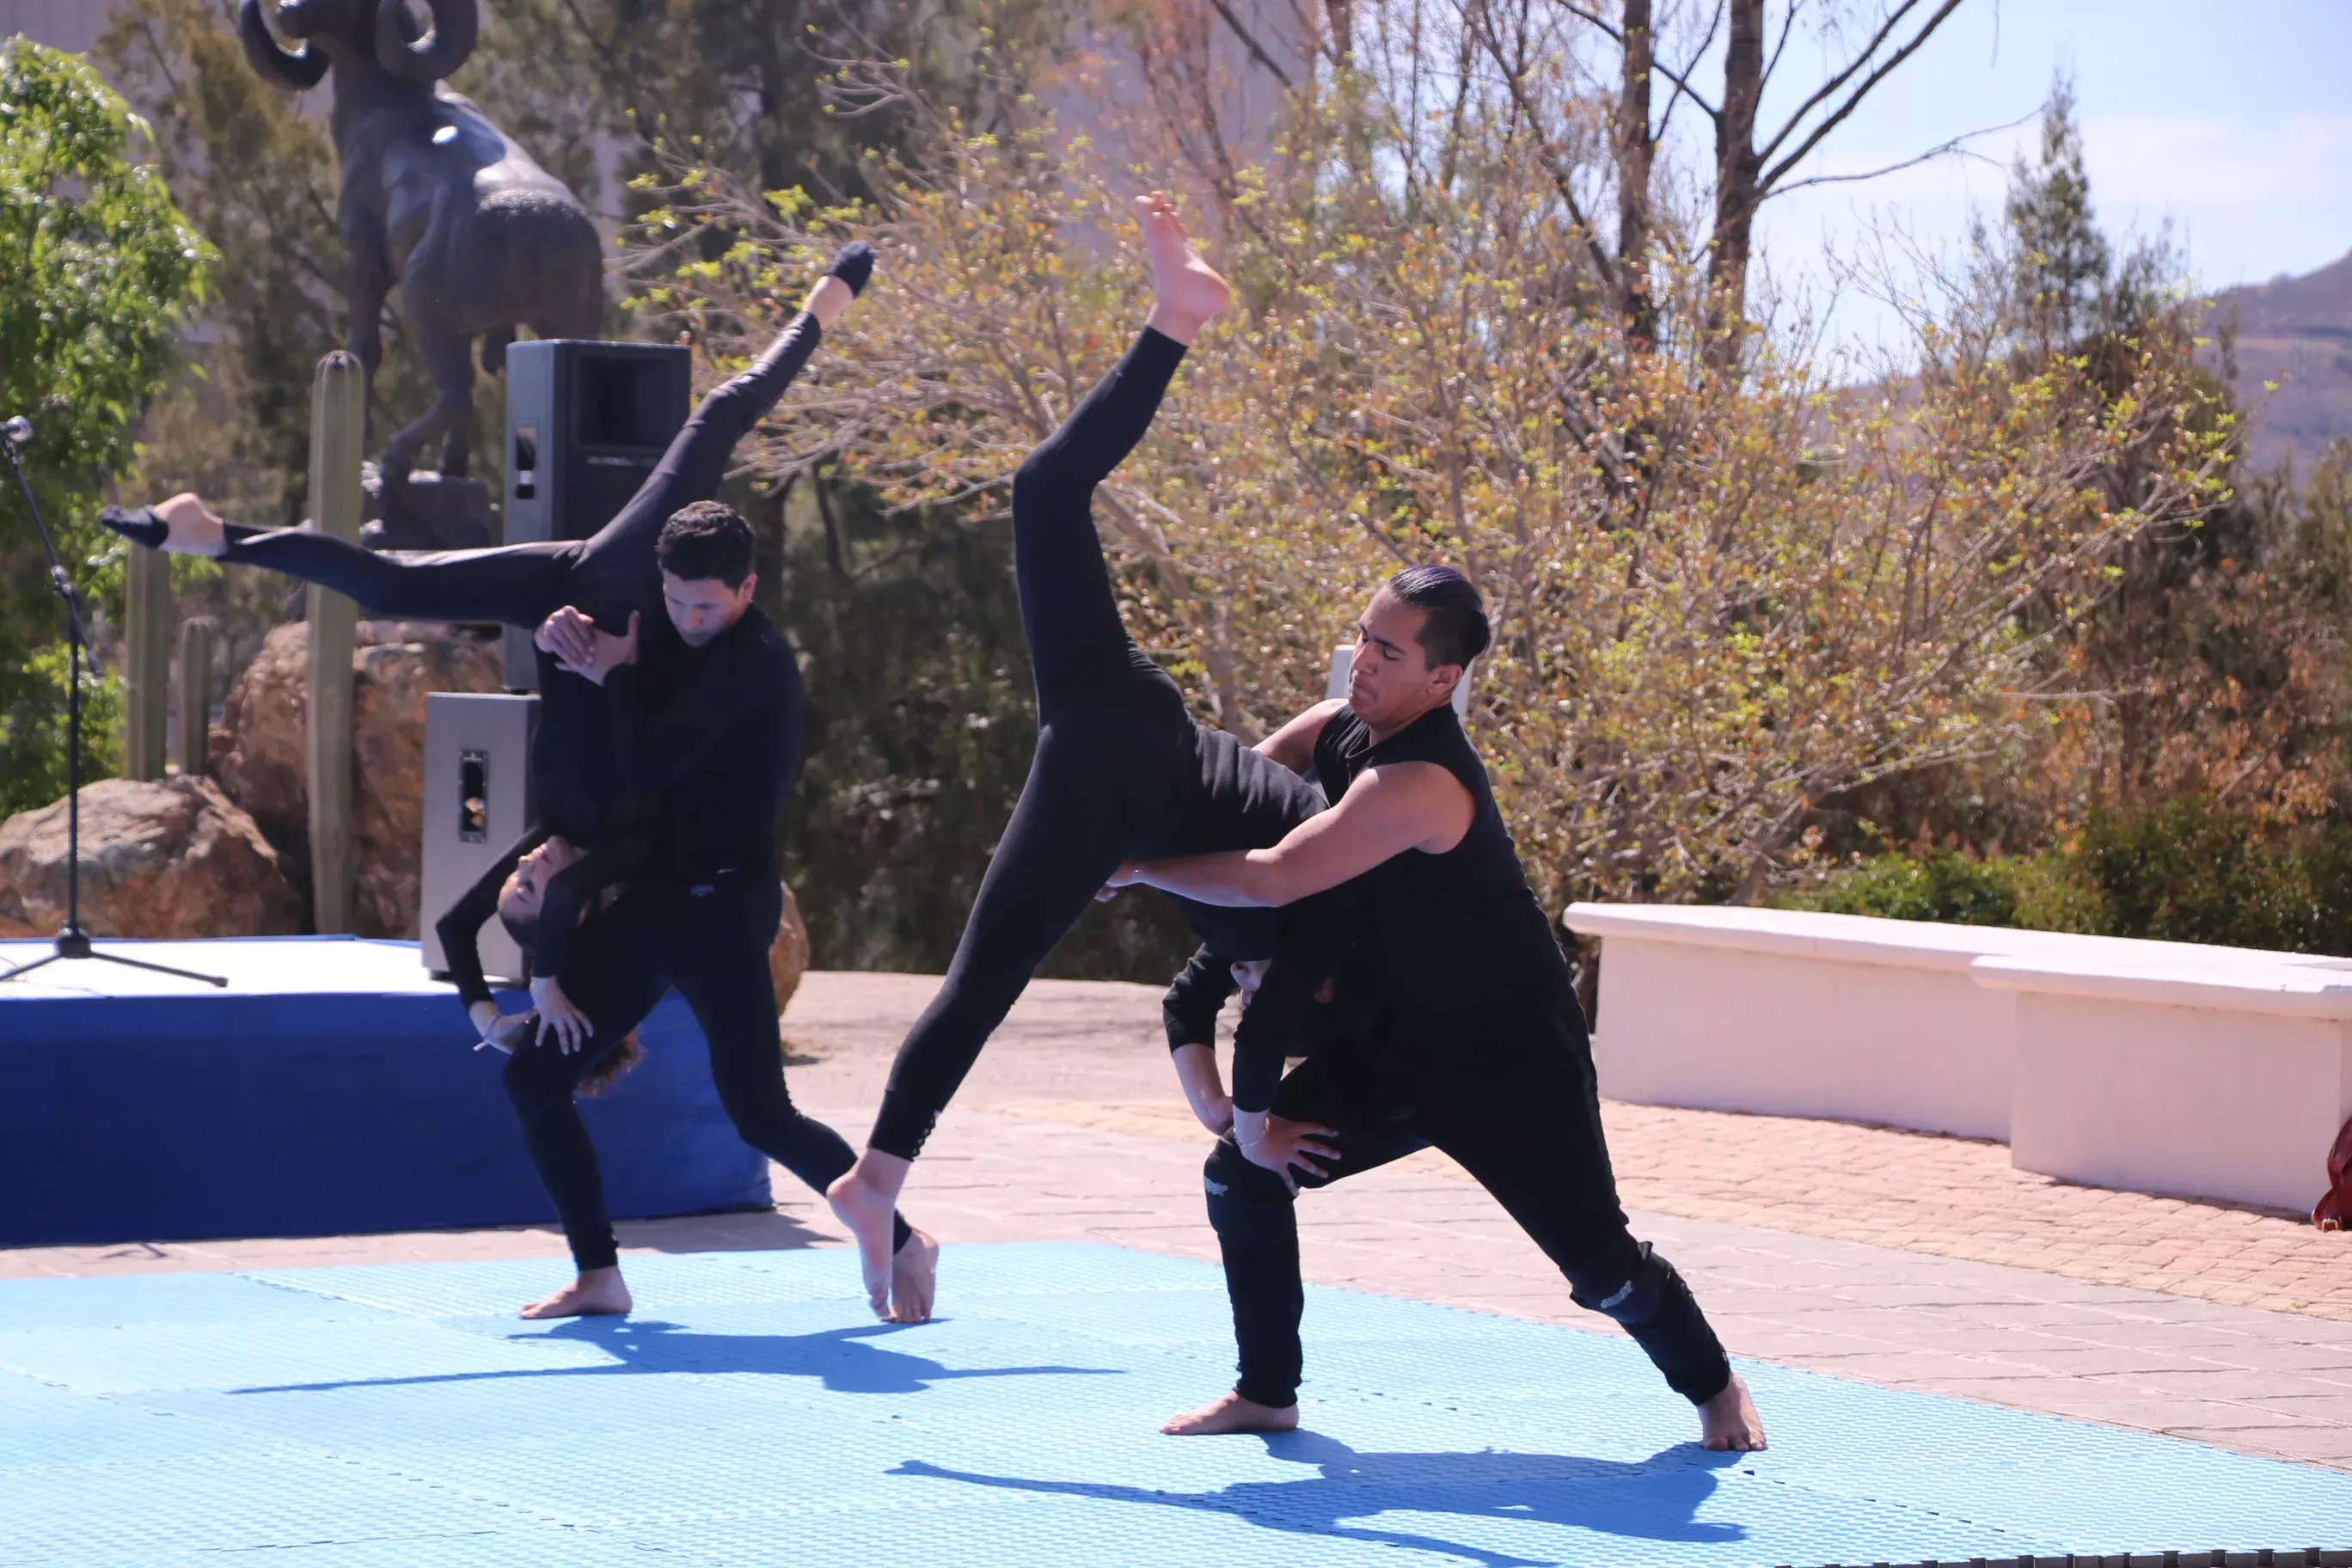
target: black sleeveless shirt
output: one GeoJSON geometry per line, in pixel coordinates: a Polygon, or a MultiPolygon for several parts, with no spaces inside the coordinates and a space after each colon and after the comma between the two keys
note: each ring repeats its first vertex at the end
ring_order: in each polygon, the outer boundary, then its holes
{"type": "Polygon", "coordinates": [[[1370,766],[1421,761],[1442,766],[1471,792],[1475,819],[1459,844],[1443,854],[1406,850],[1376,867],[1355,884],[1367,899],[1362,965],[1388,1004],[1421,1029],[1450,1030],[1464,1022],[1511,1018],[1558,1007],[1573,996],[1570,973],[1551,926],[1531,890],[1492,793],[1486,771],[1450,704],[1442,704],[1377,746],[1363,721],[1344,708],[1327,722],[1316,744],[1315,766],[1335,800],[1370,766]]]}

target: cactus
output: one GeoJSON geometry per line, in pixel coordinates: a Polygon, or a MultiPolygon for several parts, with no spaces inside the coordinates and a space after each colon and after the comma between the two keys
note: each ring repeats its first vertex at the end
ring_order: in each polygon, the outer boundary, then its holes
{"type": "Polygon", "coordinates": [[[198,777],[206,773],[208,755],[213,636],[212,623],[199,618],[184,622],[180,628],[173,704],[178,716],[177,759],[183,776],[198,777]]]}
{"type": "MultiPolygon", "coordinates": [[[[307,591],[308,646],[308,784],[314,928],[320,934],[349,933],[352,927],[354,677],[352,669],[358,607],[350,599],[314,585],[307,591]]],[[[361,462],[364,431],[364,376],[358,359],[339,350],[322,358],[314,382],[309,488],[312,528],[356,542],[362,524],[361,462]]]]}
{"type": "Polygon", "coordinates": [[[126,778],[155,781],[164,776],[168,689],[173,611],[169,557],[160,552],[132,551],[126,562],[123,675],[125,687],[122,772],[126,778]]]}

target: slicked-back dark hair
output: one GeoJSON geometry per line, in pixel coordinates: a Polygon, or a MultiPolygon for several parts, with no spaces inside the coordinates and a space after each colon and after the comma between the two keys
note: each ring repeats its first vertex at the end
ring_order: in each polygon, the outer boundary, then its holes
{"type": "Polygon", "coordinates": [[[739,587],[752,570],[755,540],[747,522],[731,508],[720,502],[706,500],[691,503],[676,512],[667,521],[656,541],[656,559],[660,569],[680,579],[689,581],[718,580],[731,589],[739,587]]]}
{"type": "Polygon", "coordinates": [[[1424,619],[1417,638],[1431,668],[1449,665],[1466,666],[1489,647],[1491,632],[1479,591],[1460,571],[1439,563],[1407,568],[1392,575],[1383,585],[1394,597],[1424,612],[1424,619]]]}

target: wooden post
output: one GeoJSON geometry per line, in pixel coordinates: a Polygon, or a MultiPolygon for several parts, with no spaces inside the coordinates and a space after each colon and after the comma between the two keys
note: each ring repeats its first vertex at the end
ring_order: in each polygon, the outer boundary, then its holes
{"type": "Polygon", "coordinates": [[[125,685],[123,775],[129,779],[152,781],[163,777],[173,602],[172,594],[170,556],[161,552],[136,548],[126,560],[124,678],[125,685]]]}
{"type": "Polygon", "coordinates": [[[183,776],[201,777],[207,768],[213,637],[213,626],[202,618],[184,622],[180,629],[173,705],[178,717],[178,762],[183,776]]]}
{"type": "MultiPolygon", "coordinates": [[[[354,678],[352,668],[357,608],[352,600],[312,584],[307,591],[308,649],[307,725],[309,823],[315,931],[320,934],[348,933],[352,930],[354,678]]],[[[356,543],[362,524],[361,464],[363,437],[363,378],[359,361],[340,350],[322,358],[314,383],[309,488],[312,528],[356,543]]]]}

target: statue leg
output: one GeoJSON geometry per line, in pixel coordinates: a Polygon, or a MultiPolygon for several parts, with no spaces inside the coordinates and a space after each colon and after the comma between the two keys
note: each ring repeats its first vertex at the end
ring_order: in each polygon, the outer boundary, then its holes
{"type": "Polygon", "coordinates": [[[467,366],[461,409],[447,427],[444,435],[440,470],[445,479],[465,478],[468,473],[474,408],[472,395],[472,339],[460,339],[457,361],[467,366]]]}
{"type": "Polygon", "coordinates": [[[393,281],[380,226],[366,216],[346,209],[340,216],[339,234],[346,253],[351,315],[347,348],[361,363],[364,375],[364,400],[369,437],[373,437],[376,379],[383,357],[382,326],[384,302],[393,281]]]}
{"type": "Polygon", "coordinates": [[[436,399],[422,416],[394,434],[385,446],[383,470],[387,491],[405,482],[418,451],[436,435],[449,437],[471,423],[471,337],[439,328],[436,323],[416,319],[412,324],[413,334],[436,389],[436,399]]]}

